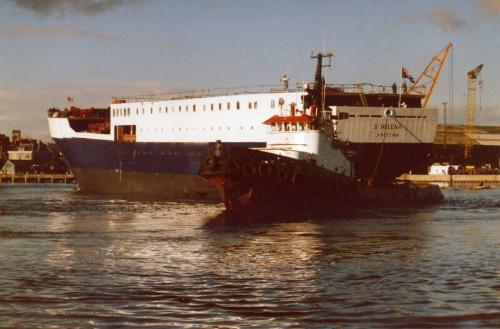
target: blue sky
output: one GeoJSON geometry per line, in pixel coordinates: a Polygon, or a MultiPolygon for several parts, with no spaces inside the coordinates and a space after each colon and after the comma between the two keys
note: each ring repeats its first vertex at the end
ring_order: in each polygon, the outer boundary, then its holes
{"type": "MultiPolygon", "coordinates": [[[[460,122],[464,119],[466,72],[482,62],[485,66],[483,72],[482,110],[477,112],[477,122],[483,124],[500,124],[500,0],[460,1],[393,1],[389,0],[367,1],[231,1],[215,0],[156,1],[98,0],[80,1],[58,0],[37,1],[25,0],[5,0],[0,5],[0,134],[19,128],[30,136],[46,138],[48,132],[45,114],[49,106],[64,107],[67,96],[73,96],[78,106],[107,106],[112,96],[165,92],[171,89],[222,87],[279,83],[279,78],[286,73],[294,83],[313,79],[314,63],[310,58],[311,51],[334,50],[334,67],[327,71],[327,81],[331,83],[371,82],[389,85],[400,79],[400,66],[405,65],[417,77],[431,57],[449,42],[453,43],[454,108],[451,115],[453,121],[460,122]]],[[[430,104],[437,106],[449,99],[449,74],[446,66],[430,104]]]]}

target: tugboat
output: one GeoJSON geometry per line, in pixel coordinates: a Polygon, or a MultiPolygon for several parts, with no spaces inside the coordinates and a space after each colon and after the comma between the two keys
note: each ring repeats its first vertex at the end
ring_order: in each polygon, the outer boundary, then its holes
{"type": "Polygon", "coordinates": [[[233,212],[240,212],[279,209],[316,209],[334,207],[348,208],[360,205],[382,206],[405,206],[409,204],[430,204],[442,202],[443,196],[438,186],[429,185],[416,185],[405,183],[394,183],[382,184],[356,177],[354,173],[353,154],[349,149],[343,149],[329,139],[332,127],[324,124],[317,126],[312,116],[275,116],[264,122],[271,127],[270,139],[266,148],[249,148],[225,145],[220,140],[211,146],[207,156],[201,164],[199,174],[213,183],[217,188],[227,210],[233,212]]]}
{"type": "Polygon", "coordinates": [[[282,207],[298,207],[353,206],[357,204],[396,205],[436,203],[442,201],[443,196],[439,188],[434,186],[417,186],[406,183],[396,184],[393,179],[405,169],[403,164],[411,162],[405,155],[413,149],[423,150],[422,145],[430,144],[437,125],[435,109],[410,108],[406,107],[355,106],[330,105],[325,103],[325,84],[321,72],[323,56],[319,56],[314,87],[309,91],[301,109],[292,103],[278,115],[274,115],[263,122],[267,127],[266,146],[250,148],[226,144],[219,140],[210,147],[207,155],[200,165],[199,175],[209,180],[216,186],[227,209],[231,211],[241,211],[282,207]],[[367,140],[367,129],[374,130],[376,141],[363,148],[368,142],[351,141],[344,136],[353,131],[356,125],[367,140]],[[396,165],[383,167],[390,156],[396,165]],[[403,157],[397,158],[396,149],[401,149],[403,157]],[[366,161],[370,163],[356,166],[356,161],[366,161]],[[349,126],[343,125],[349,119],[349,126]],[[385,147],[390,150],[384,152],[385,147]]]}

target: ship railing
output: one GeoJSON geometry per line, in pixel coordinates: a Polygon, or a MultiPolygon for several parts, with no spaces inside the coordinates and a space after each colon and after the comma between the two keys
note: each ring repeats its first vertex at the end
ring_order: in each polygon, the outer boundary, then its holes
{"type": "MultiPolygon", "coordinates": [[[[330,89],[338,90],[338,92],[355,93],[371,94],[382,93],[392,93],[392,86],[383,85],[370,83],[366,82],[360,82],[362,83],[340,84],[326,84],[326,87],[330,89]]],[[[310,83],[312,84],[308,84],[309,89],[313,89],[315,83],[310,83]]]]}
{"type": "MultiPolygon", "coordinates": [[[[174,90],[165,93],[112,97],[112,104],[135,102],[160,101],[169,100],[178,100],[198,98],[234,95],[241,94],[273,93],[292,92],[298,92],[314,88],[314,83],[297,83],[296,85],[285,89],[284,85],[272,84],[256,85],[250,86],[232,87],[214,88],[191,90],[186,91],[174,90]]],[[[338,89],[341,92],[352,92],[368,94],[371,93],[392,93],[392,87],[384,85],[362,82],[363,83],[345,84],[326,84],[328,88],[338,89]]]]}
{"type": "Polygon", "coordinates": [[[163,100],[177,100],[197,98],[222,96],[242,94],[273,93],[292,92],[303,91],[302,86],[285,89],[283,85],[278,85],[275,84],[271,85],[260,85],[223,88],[214,88],[195,90],[183,91],[175,90],[170,92],[157,94],[139,95],[129,96],[113,97],[112,102],[114,104],[126,102],[162,101],[163,100]]]}

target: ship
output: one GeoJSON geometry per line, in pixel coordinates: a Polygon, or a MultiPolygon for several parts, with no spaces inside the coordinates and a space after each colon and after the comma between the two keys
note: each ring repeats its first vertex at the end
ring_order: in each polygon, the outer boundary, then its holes
{"type": "MultiPolygon", "coordinates": [[[[320,132],[314,139],[310,139],[299,153],[314,165],[313,172],[328,170],[328,174],[348,176],[382,187],[402,173],[427,167],[426,157],[434,139],[437,123],[437,109],[422,108],[422,95],[394,91],[389,87],[371,84],[337,85],[326,84],[322,74],[323,60],[333,55],[320,53],[314,57],[317,61],[314,81],[289,88],[287,76],[282,77],[282,84],[265,90],[249,88],[128,97],[114,97],[108,108],[79,108],[72,106],[62,110],[53,107],[47,112],[51,138],[60,147],[81,191],[132,196],[152,196],[167,199],[220,199],[220,195],[212,181],[197,174],[206,163],[207,153],[221,140],[224,146],[248,152],[268,148],[281,148],[270,138],[269,129],[282,130],[281,137],[297,130],[305,132],[320,132]],[[311,148],[310,142],[318,146],[329,146],[346,159],[345,165],[335,165],[335,160],[330,155],[311,148]],[[328,122],[328,134],[316,129],[326,129],[324,122],[328,122]]],[[[344,188],[349,188],[353,178],[343,179],[344,188]]]]}

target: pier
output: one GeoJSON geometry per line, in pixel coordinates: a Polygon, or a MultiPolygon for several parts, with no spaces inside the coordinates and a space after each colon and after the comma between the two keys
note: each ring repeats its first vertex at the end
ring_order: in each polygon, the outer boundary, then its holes
{"type": "Polygon", "coordinates": [[[479,174],[471,175],[455,174],[449,175],[445,174],[439,175],[422,175],[408,174],[404,174],[397,178],[398,180],[407,181],[414,183],[447,183],[451,185],[456,184],[480,184],[481,182],[491,184],[496,184],[500,185],[500,175],[495,175],[479,174]]]}
{"type": "Polygon", "coordinates": [[[8,174],[4,173],[0,173],[0,184],[3,183],[69,183],[73,184],[75,181],[73,174],[38,174],[22,173],[8,174]]]}

